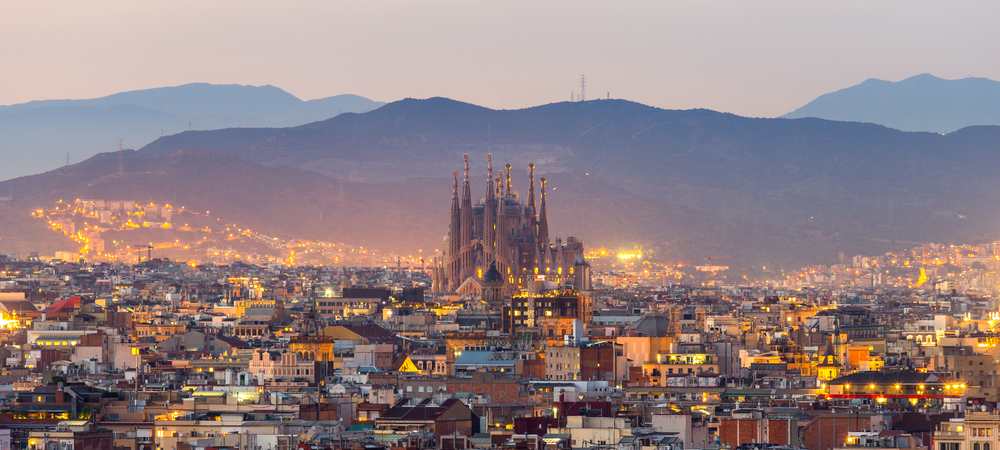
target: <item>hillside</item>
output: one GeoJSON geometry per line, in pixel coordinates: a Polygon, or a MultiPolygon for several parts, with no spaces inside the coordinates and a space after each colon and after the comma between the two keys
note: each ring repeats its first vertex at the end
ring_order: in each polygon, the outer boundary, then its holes
{"type": "Polygon", "coordinates": [[[874,123],[905,131],[923,131],[941,133],[949,133],[965,127],[976,125],[1000,125],[1000,82],[982,78],[967,78],[955,80],[945,80],[926,73],[897,82],[869,79],[860,84],[820,96],[802,107],[783,116],[787,118],[813,117],[831,120],[874,123]]]}
{"type": "MultiPolygon", "coordinates": [[[[522,110],[498,111],[436,97],[428,100],[406,99],[365,114],[347,114],[325,121],[287,129],[183,133],[162,138],[139,151],[154,156],[196,144],[207,145],[259,164],[302,168],[352,181],[384,182],[445,175],[461,167],[462,153],[471,153],[475,177],[485,172],[485,154],[491,150],[498,165],[513,163],[515,188],[524,188],[527,164],[534,161],[543,176],[588,174],[646,202],[700,212],[727,223],[740,224],[734,235],[718,234],[712,242],[725,242],[724,254],[751,251],[750,241],[766,242],[754,228],[758,226],[795,241],[805,235],[800,246],[787,246],[775,252],[816,263],[836,261],[838,251],[861,253],[893,241],[926,242],[970,241],[999,238],[1000,207],[990,199],[1000,194],[1000,183],[989,170],[1000,163],[1000,127],[970,127],[948,135],[904,132],[876,125],[809,119],[754,119],[704,110],[679,111],[659,109],[618,100],[550,104],[522,110]]],[[[573,209],[602,211],[616,205],[606,202],[583,201],[573,209]]],[[[603,241],[615,238],[611,228],[588,238],[603,241]]],[[[704,247],[689,254],[697,258],[713,252],[704,247]]],[[[691,237],[679,232],[671,238],[688,243],[691,237]]]]}
{"type": "MultiPolygon", "coordinates": [[[[47,173],[0,182],[0,191],[10,193],[15,200],[4,206],[7,218],[28,224],[30,211],[47,207],[62,199],[134,200],[140,203],[169,203],[194,211],[211,211],[211,215],[267,234],[289,239],[308,239],[409,252],[437,250],[446,232],[451,179],[443,178],[416,178],[402,182],[373,184],[342,181],[301,169],[260,166],[211,149],[191,148],[152,158],[126,151],[123,176],[118,175],[118,155],[111,153],[47,173]]],[[[709,229],[729,230],[729,226],[700,213],[665,204],[652,204],[591,177],[554,174],[550,182],[550,212],[553,236],[605,236],[610,229],[622,243],[663,244],[655,240],[679,235],[690,236],[691,242],[674,241],[666,251],[678,254],[692,250],[692,244],[710,242],[709,229]],[[572,206],[592,200],[614,204],[615,209],[579,209],[572,206]]],[[[46,232],[42,220],[34,220],[33,236],[60,237],[58,233],[46,232]]],[[[26,252],[27,241],[16,250],[26,252]]],[[[24,233],[24,225],[14,231],[24,233]]],[[[131,243],[145,240],[133,237],[131,243]]],[[[0,252],[12,250],[0,246],[0,252]]]]}
{"type": "Polygon", "coordinates": [[[0,165],[0,180],[42,172],[64,165],[67,152],[72,162],[79,162],[98,153],[116,149],[120,138],[127,148],[137,148],[165,135],[187,130],[223,129],[229,127],[287,127],[327,119],[343,112],[365,112],[379,107],[383,104],[353,95],[342,95],[308,101],[303,101],[277,87],[265,86],[216,85],[196,83],[180,86],[125,92],[95,99],[77,100],[47,100],[0,107],[0,156],[9,163],[0,165]]]}
{"type": "Polygon", "coordinates": [[[672,111],[617,100],[552,104],[516,111],[496,111],[448,99],[398,101],[366,114],[346,114],[324,121],[285,129],[234,129],[188,132],[162,138],[127,156],[126,177],[112,180],[94,174],[115,174],[118,165],[113,154],[41,175],[0,183],[0,192],[13,185],[16,199],[68,196],[106,198],[128,194],[219,212],[285,236],[327,240],[397,250],[438,248],[446,230],[452,170],[461,170],[461,154],[471,154],[474,192],[479,196],[485,183],[485,154],[492,151],[497,168],[508,162],[515,166],[513,190],[525,193],[528,162],[536,163],[536,176],[550,179],[552,235],[573,235],[592,245],[615,249],[639,246],[663,260],[698,261],[711,255],[732,255],[736,266],[764,265],[789,267],[838,261],[838,254],[878,253],[918,242],[973,242],[1000,238],[1000,206],[991,200],[1000,194],[1000,183],[990,169],[1000,163],[1000,127],[970,127],[948,135],[904,132],[876,125],[808,119],[754,119],[704,110],[672,111]],[[191,162],[190,147],[218,149],[191,162]]]}

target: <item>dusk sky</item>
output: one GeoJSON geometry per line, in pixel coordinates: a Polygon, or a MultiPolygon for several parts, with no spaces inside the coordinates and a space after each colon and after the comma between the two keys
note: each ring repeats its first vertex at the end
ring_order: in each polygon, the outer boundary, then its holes
{"type": "Polygon", "coordinates": [[[277,86],[305,100],[350,92],[381,101],[442,96],[495,108],[518,108],[568,100],[579,88],[580,74],[588,75],[587,98],[611,96],[665,108],[706,108],[750,116],[777,116],[797,108],[817,96],[874,78],[896,81],[925,72],[947,79],[975,76],[1000,80],[1000,27],[996,26],[1000,3],[983,1],[948,2],[930,1],[745,2],[689,1],[394,1],[202,1],[80,1],[50,2],[0,0],[0,105],[59,98],[93,98],[122,91],[199,82],[277,86]]]}

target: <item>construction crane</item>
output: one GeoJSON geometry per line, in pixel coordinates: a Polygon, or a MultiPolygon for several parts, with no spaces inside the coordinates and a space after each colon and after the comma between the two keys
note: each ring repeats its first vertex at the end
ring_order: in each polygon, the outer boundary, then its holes
{"type": "Polygon", "coordinates": [[[937,278],[932,282],[932,288],[935,295],[939,294],[938,286],[942,284],[946,284],[950,281],[937,278]]]}
{"type": "Polygon", "coordinates": [[[138,255],[140,255],[136,257],[141,260],[141,254],[144,249],[147,253],[147,261],[151,261],[151,252],[154,247],[150,243],[146,246],[137,246],[136,249],[138,250],[132,250],[131,253],[135,253],[138,255]]]}

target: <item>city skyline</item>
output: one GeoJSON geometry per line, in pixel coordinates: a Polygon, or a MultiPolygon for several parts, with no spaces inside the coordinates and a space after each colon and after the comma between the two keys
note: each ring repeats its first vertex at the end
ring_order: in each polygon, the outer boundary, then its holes
{"type": "Polygon", "coordinates": [[[998,450],[1000,438],[1000,132],[1000,62],[988,57],[1000,50],[999,3],[720,1],[331,1],[0,2],[0,106],[0,120],[0,450],[998,450]]]}

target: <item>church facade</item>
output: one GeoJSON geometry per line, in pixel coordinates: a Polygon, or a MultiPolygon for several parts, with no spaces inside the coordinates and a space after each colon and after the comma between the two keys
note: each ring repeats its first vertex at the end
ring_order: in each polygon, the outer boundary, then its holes
{"type": "Polygon", "coordinates": [[[473,184],[470,180],[468,155],[464,155],[464,175],[460,197],[458,171],[453,172],[454,183],[448,234],[443,247],[443,254],[436,259],[432,274],[433,282],[432,290],[436,292],[458,292],[473,283],[478,291],[482,287],[481,281],[492,265],[503,280],[504,295],[509,296],[524,292],[536,292],[548,285],[574,286],[578,289],[589,289],[589,267],[584,258],[584,243],[570,236],[564,243],[560,238],[551,239],[549,235],[546,199],[546,179],[540,178],[540,203],[536,205],[534,165],[529,163],[528,197],[525,201],[512,188],[513,178],[509,164],[494,177],[491,155],[487,155],[487,176],[482,181],[485,186],[484,197],[474,205],[472,198],[473,184]]]}

